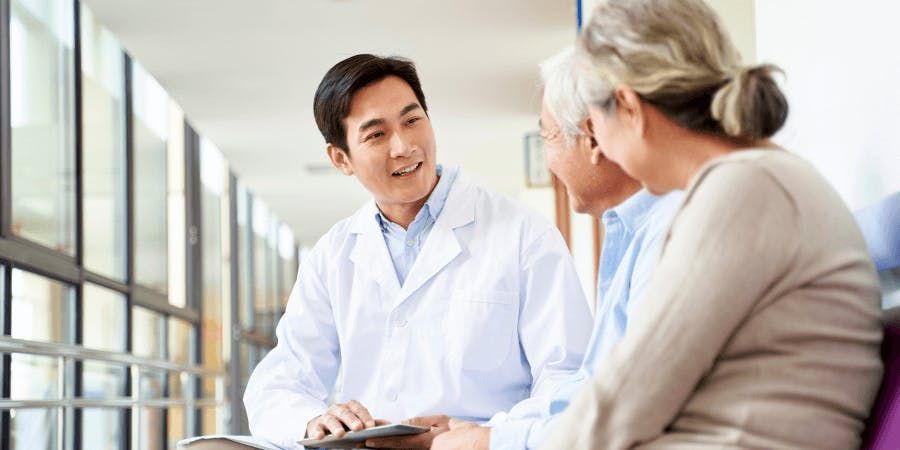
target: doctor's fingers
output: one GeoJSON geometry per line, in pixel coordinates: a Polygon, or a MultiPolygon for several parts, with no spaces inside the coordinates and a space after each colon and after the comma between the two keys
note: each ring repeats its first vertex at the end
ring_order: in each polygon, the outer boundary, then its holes
{"type": "Polygon", "coordinates": [[[346,403],[346,407],[350,409],[364,424],[365,427],[367,428],[376,426],[376,422],[368,410],[362,404],[355,400],[352,400],[346,403]]]}
{"type": "Polygon", "coordinates": [[[323,438],[328,433],[337,437],[343,436],[346,432],[346,430],[342,422],[337,418],[327,413],[310,422],[307,435],[312,438],[319,439],[323,438]]]}
{"type": "Polygon", "coordinates": [[[342,404],[335,404],[329,408],[326,414],[337,418],[351,430],[354,431],[358,431],[366,428],[366,425],[360,417],[348,407],[342,404]]]}

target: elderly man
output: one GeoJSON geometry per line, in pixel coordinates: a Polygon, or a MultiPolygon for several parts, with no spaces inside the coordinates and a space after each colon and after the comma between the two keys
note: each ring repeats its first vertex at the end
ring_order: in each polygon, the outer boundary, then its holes
{"type": "Polygon", "coordinates": [[[432,448],[441,450],[452,449],[536,449],[543,441],[549,429],[585,381],[590,378],[609,351],[623,336],[631,314],[655,264],[661,244],[675,211],[680,203],[680,193],[657,197],[641,189],[640,183],[626,175],[621,168],[603,156],[592,137],[592,127],[586,106],[580,99],[572,49],[567,49],[542,64],[541,68],[544,87],[543,105],[540,124],[545,145],[547,166],[566,186],[572,204],[577,212],[601,217],[604,233],[598,280],[598,305],[593,334],[580,370],[557,390],[549,406],[541,412],[513,407],[505,417],[495,416],[489,426],[479,426],[470,422],[450,421],[451,431],[437,437],[432,448]]]}

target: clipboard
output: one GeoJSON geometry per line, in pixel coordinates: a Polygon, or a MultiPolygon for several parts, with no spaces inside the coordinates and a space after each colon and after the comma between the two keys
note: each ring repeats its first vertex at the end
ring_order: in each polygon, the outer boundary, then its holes
{"type": "Polygon", "coordinates": [[[332,449],[351,448],[363,443],[368,439],[386,437],[406,436],[424,433],[430,430],[429,428],[403,424],[390,424],[388,425],[378,426],[358,431],[352,431],[345,434],[339,438],[332,436],[327,436],[322,439],[306,439],[297,442],[307,448],[319,448],[332,449]]]}

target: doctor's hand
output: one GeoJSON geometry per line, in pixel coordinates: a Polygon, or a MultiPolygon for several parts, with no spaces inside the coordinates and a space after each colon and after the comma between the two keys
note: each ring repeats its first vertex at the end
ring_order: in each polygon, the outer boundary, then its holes
{"type": "Polygon", "coordinates": [[[408,449],[426,449],[430,448],[435,437],[449,430],[449,422],[451,419],[445,415],[436,415],[432,416],[423,416],[407,419],[398,423],[429,428],[430,431],[416,435],[392,437],[367,439],[365,443],[365,447],[370,448],[408,449]]]}
{"type": "Polygon", "coordinates": [[[348,430],[353,431],[358,431],[369,427],[373,427],[377,424],[367,409],[361,404],[354,399],[346,403],[341,403],[333,404],[326,412],[310,421],[307,425],[306,432],[306,437],[314,439],[323,439],[327,433],[339,437],[343,436],[348,430]]]}
{"type": "Polygon", "coordinates": [[[450,431],[439,436],[435,439],[431,448],[433,450],[488,450],[490,446],[490,436],[491,428],[480,426],[474,423],[450,419],[449,425],[450,431]]]}

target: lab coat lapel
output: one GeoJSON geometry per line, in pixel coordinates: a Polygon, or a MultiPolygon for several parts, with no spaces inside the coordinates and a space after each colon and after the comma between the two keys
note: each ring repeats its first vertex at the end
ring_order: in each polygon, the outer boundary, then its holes
{"type": "Polygon", "coordinates": [[[356,272],[377,282],[390,298],[395,298],[400,290],[399,281],[383,235],[375,216],[377,208],[371,200],[368,205],[360,210],[354,218],[349,231],[357,235],[356,243],[349,257],[354,264],[356,272]]]}
{"type": "Polygon", "coordinates": [[[420,253],[416,259],[395,302],[394,307],[400,304],[431,279],[460,254],[462,248],[454,230],[474,221],[475,206],[471,186],[460,172],[451,188],[442,212],[438,217],[420,253]]]}

